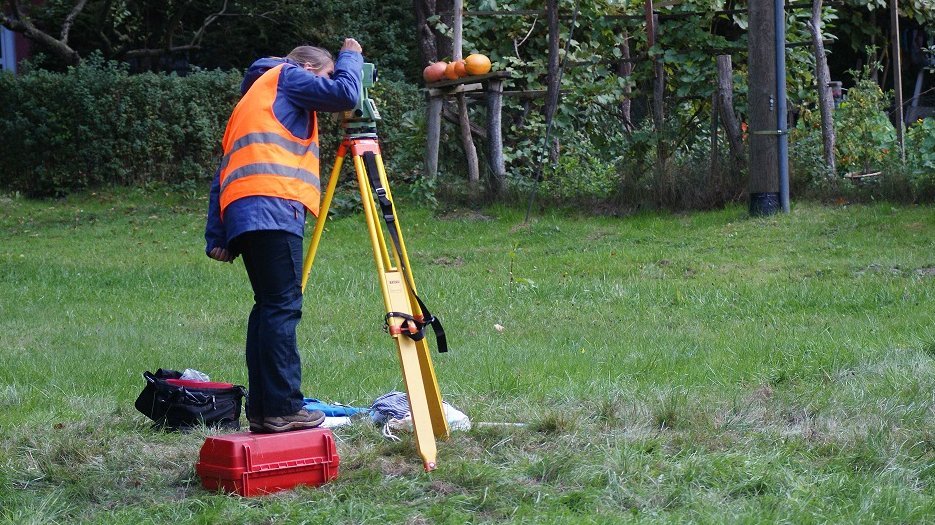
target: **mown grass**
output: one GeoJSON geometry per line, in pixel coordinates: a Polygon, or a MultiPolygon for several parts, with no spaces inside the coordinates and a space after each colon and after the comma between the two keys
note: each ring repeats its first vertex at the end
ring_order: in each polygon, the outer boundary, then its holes
{"type": "MultiPolygon", "coordinates": [[[[182,435],[153,432],[132,406],[146,369],[193,367],[220,379],[244,383],[243,330],[251,299],[243,267],[216,263],[203,256],[203,200],[126,190],[39,202],[4,197],[0,206],[0,521],[11,523],[405,523],[840,522],[931,522],[935,517],[935,211],[930,207],[797,205],[790,216],[750,220],[740,208],[684,216],[648,214],[620,219],[547,214],[523,226],[521,209],[427,211],[406,206],[400,210],[420,291],[448,330],[452,352],[434,358],[443,394],[476,422],[524,422],[526,427],[492,426],[457,434],[439,446],[439,471],[424,474],[411,442],[388,443],[367,423],[336,431],[342,460],[340,479],[331,485],[249,500],[201,490],[193,465],[206,431],[182,435]]],[[[356,216],[334,220],[324,237],[299,331],[306,395],[363,406],[401,383],[393,345],[381,331],[382,307],[362,220],[356,216]]]]}

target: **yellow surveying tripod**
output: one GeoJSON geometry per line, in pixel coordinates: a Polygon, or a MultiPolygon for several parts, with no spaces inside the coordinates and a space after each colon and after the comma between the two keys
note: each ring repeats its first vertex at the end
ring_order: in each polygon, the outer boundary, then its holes
{"type": "Polygon", "coordinates": [[[364,63],[359,102],[353,110],[344,113],[345,136],[340,144],[305,259],[301,285],[304,292],[345,158],[349,153],[353,161],[386,312],[385,328],[396,343],[413,423],[416,445],[427,472],[436,469],[436,438],[448,439],[450,433],[424,330],[428,325],[435,331],[439,352],[447,352],[446,338],[440,323],[428,310],[417,294],[402,233],[391,194],[376,131],[376,122],[380,117],[375,105],[367,93],[377,78],[373,64],[364,63]],[[381,215],[392,242],[392,249],[388,245],[379,219],[381,215]]]}

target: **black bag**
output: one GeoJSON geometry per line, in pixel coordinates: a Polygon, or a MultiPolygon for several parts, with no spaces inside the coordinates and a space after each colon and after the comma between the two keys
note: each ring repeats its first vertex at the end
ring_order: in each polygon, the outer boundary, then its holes
{"type": "Polygon", "coordinates": [[[180,379],[182,373],[172,370],[158,369],[156,373],[144,372],[143,376],[147,383],[135,403],[135,408],[155,422],[154,427],[170,430],[188,430],[201,424],[239,431],[242,400],[247,395],[244,386],[207,382],[202,386],[193,381],[167,381],[180,379]]]}

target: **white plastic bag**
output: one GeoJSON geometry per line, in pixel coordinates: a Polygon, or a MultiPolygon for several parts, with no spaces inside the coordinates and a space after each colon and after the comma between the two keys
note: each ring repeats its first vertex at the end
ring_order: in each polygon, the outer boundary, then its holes
{"type": "MultiPolygon", "coordinates": [[[[471,429],[471,422],[467,415],[444,401],[443,406],[450,430],[466,431],[471,429]]],[[[386,425],[391,430],[411,432],[413,428],[411,413],[400,419],[394,418],[388,418],[386,425]]]]}

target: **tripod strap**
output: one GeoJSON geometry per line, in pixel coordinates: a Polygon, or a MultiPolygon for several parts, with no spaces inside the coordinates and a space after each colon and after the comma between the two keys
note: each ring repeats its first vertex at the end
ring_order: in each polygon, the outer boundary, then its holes
{"type": "Polygon", "coordinates": [[[424,327],[430,324],[435,334],[439,353],[444,353],[448,351],[447,341],[444,329],[439,319],[432,315],[424,303],[415,292],[414,282],[407,267],[406,269],[392,202],[387,198],[387,193],[381,182],[375,154],[370,151],[365,151],[361,156],[364,162],[368,180],[380,206],[384,221],[394,244],[403,275],[422,313],[422,319],[399,312],[387,312],[386,321],[393,317],[405,318],[407,324],[416,324],[417,331],[402,330],[403,334],[415,341],[421,341],[424,337],[424,327]]]}

